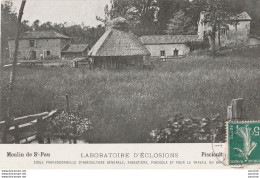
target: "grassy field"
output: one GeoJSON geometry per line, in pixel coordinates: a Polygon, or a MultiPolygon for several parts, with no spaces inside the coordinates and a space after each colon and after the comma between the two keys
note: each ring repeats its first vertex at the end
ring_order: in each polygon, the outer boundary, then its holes
{"type": "MultiPolygon", "coordinates": [[[[259,53],[254,55],[220,56],[214,59],[207,56],[190,56],[184,59],[160,63],[152,71],[146,70],[108,71],[90,70],[81,68],[61,67],[54,67],[18,68],[15,92],[14,111],[15,116],[20,116],[58,108],[64,106],[64,95],[69,94],[71,98],[71,104],[82,107],[82,114],[93,122],[93,130],[86,136],[91,143],[128,143],[151,142],[149,133],[152,129],[159,128],[166,124],[168,117],[176,113],[181,113],[187,116],[196,116],[205,117],[217,114],[220,114],[224,121],[226,117],[226,108],[234,98],[244,98],[244,107],[245,119],[260,119],[260,62],[259,53]]],[[[2,114],[6,107],[6,95],[9,79],[10,69],[5,69],[2,73],[2,104],[2,114]]]]}

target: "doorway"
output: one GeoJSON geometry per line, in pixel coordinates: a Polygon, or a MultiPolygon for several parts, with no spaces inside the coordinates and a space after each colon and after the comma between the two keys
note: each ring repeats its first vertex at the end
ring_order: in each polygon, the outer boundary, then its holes
{"type": "Polygon", "coordinates": [[[30,60],[36,60],[36,51],[33,50],[31,53],[31,55],[30,60]]]}

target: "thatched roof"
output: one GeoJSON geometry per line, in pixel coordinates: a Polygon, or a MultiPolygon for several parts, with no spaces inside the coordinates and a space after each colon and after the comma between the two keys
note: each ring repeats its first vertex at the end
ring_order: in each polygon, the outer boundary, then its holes
{"type": "Polygon", "coordinates": [[[65,46],[62,50],[62,52],[67,53],[65,52],[69,53],[72,53],[83,52],[88,48],[88,44],[73,44],[65,46]]]}
{"type": "Polygon", "coordinates": [[[138,39],[134,34],[130,32],[126,32],[114,29],[111,29],[106,31],[103,35],[92,48],[89,53],[89,56],[133,56],[137,55],[139,56],[150,55],[150,53],[146,48],[138,39]]]}
{"type": "Polygon", "coordinates": [[[146,45],[153,44],[184,44],[188,42],[196,42],[200,41],[200,40],[197,35],[152,35],[148,36],[143,36],[139,38],[142,44],[146,45]]]}
{"type": "MultiPolygon", "coordinates": [[[[20,39],[69,39],[72,37],[69,37],[54,31],[28,31],[20,35],[20,39]]],[[[9,38],[12,39],[14,38],[9,38]]]]}

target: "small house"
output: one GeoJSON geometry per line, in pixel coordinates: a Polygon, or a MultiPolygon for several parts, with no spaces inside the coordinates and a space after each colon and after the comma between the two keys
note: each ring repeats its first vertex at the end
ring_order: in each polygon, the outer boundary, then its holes
{"type": "Polygon", "coordinates": [[[118,69],[125,68],[129,66],[138,66],[140,67],[149,63],[150,52],[146,48],[133,33],[128,30],[126,19],[120,17],[110,22],[106,31],[96,43],[89,52],[89,57],[93,59],[93,64],[94,68],[118,69]]]}
{"type": "MultiPolygon", "coordinates": [[[[247,12],[243,12],[234,16],[229,18],[226,26],[218,26],[217,28],[216,37],[216,41],[217,47],[226,46],[232,46],[236,44],[245,45],[251,44],[250,43],[250,24],[252,20],[250,16],[249,16],[247,12]]],[[[207,32],[211,30],[211,26],[209,22],[207,14],[203,11],[200,14],[200,18],[198,22],[198,35],[200,39],[202,39],[206,37],[207,32]]]]}
{"type": "Polygon", "coordinates": [[[90,49],[88,44],[71,44],[66,46],[62,49],[61,54],[62,58],[67,59],[72,59],[80,57],[87,57],[88,55],[88,53],[90,49]]]}
{"type": "MultiPolygon", "coordinates": [[[[61,52],[64,47],[71,43],[71,38],[69,37],[54,31],[29,31],[20,35],[19,41],[18,54],[18,58],[21,59],[28,59],[32,60],[39,59],[44,59],[49,56],[54,56],[60,58],[61,58],[61,52]]],[[[15,39],[13,38],[9,38],[9,50],[10,58],[14,57],[13,56],[15,45],[15,39]]]]}
{"type": "Polygon", "coordinates": [[[151,57],[154,57],[164,59],[172,58],[181,56],[185,55],[189,53],[191,49],[188,43],[193,42],[198,42],[200,41],[197,35],[150,35],[148,36],[143,36],[139,38],[142,44],[148,49],[151,54],[151,57]]]}

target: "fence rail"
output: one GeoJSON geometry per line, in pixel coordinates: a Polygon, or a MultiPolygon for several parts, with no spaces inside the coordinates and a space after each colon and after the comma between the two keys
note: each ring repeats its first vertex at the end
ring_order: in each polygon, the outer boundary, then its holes
{"type": "MultiPolygon", "coordinates": [[[[38,140],[38,143],[42,143],[43,134],[43,121],[49,118],[53,118],[56,114],[60,112],[60,110],[54,110],[50,112],[45,112],[37,114],[26,116],[16,118],[12,120],[10,126],[9,124],[9,129],[6,135],[6,142],[9,143],[29,143],[33,141],[38,140]]],[[[3,128],[5,124],[5,121],[1,121],[3,122],[0,122],[0,128],[3,128]]]]}

